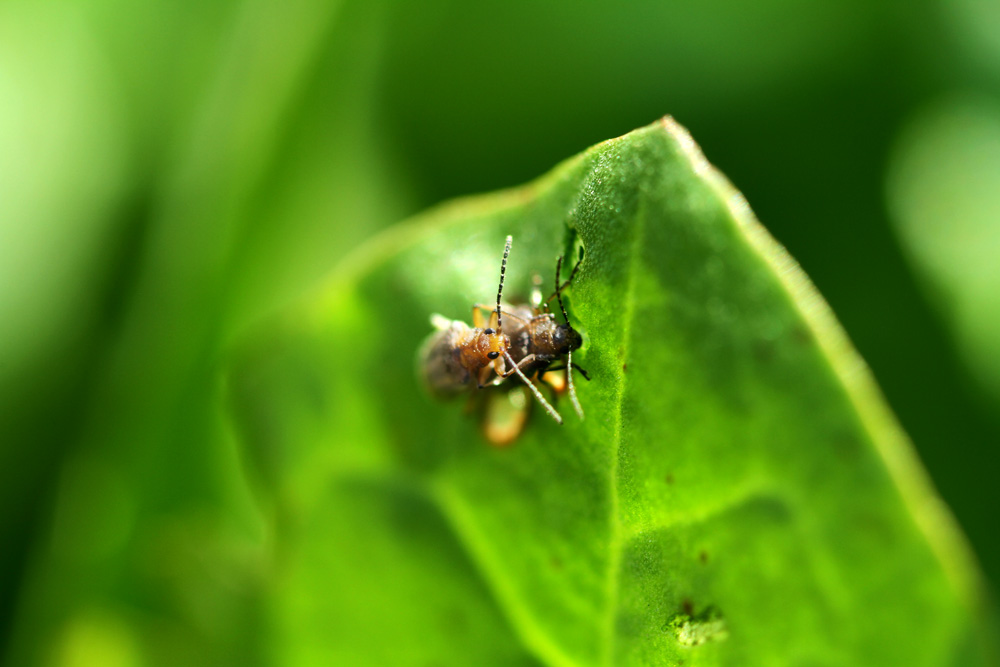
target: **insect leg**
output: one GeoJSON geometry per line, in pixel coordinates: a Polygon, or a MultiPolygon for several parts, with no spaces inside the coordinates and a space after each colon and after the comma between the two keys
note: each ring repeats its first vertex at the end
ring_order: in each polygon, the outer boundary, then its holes
{"type": "Polygon", "coordinates": [[[527,355],[521,360],[519,364],[514,364],[513,359],[505,351],[505,357],[512,363],[512,369],[498,372],[498,377],[493,381],[492,385],[499,385],[508,377],[516,372],[520,373],[520,367],[527,366],[534,362],[536,357],[534,353],[527,355]]]}
{"type": "Polygon", "coordinates": [[[479,372],[477,379],[477,387],[481,389],[488,385],[486,381],[490,373],[493,369],[492,363],[482,368],[479,372]]]}
{"type": "MultiPolygon", "coordinates": [[[[483,312],[487,312],[491,313],[491,317],[496,313],[494,305],[476,304],[473,308],[474,318],[476,310],[480,310],[483,312]]],[[[508,309],[504,316],[515,320],[523,324],[527,324],[528,322],[522,318],[515,315],[508,309]]],[[[476,326],[481,328],[481,324],[476,326]]]]}
{"type": "Polygon", "coordinates": [[[542,404],[545,409],[560,426],[564,422],[558,412],[551,406],[538,389],[521,371],[517,364],[513,360],[505,350],[504,355],[512,366],[512,371],[518,375],[521,380],[525,383],[534,395],[537,400],[542,404]]]}
{"type": "Polygon", "coordinates": [[[513,360],[506,351],[505,356],[512,365],[512,369],[508,371],[504,371],[501,375],[503,379],[515,372],[514,369],[520,370],[521,367],[527,366],[534,362],[537,356],[533,353],[526,356],[516,365],[513,360]]]}
{"type": "MultiPolygon", "coordinates": [[[[571,367],[581,374],[585,379],[589,381],[590,379],[588,372],[580,366],[574,362],[571,367]]],[[[552,371],[564,370],[568,367],[565,364],[561,365],[554,365],[549,367],[544,370],[545,373],[552,371]]],[[[541,373],[538,377],[541,379],[541,373]]]]}

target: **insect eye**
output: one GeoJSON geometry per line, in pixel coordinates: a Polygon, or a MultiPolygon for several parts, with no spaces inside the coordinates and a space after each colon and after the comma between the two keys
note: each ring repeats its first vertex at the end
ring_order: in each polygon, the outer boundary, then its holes
{"type": "Polygon", "coordinates": [[[496,333],[496,331],[492,328],[487,328],[484,330],[484,334],[488,335],[492,335],[496,333]]]}
{"type": "Polygon", "coordinates": [[[495,359],[499,356],[499,352],[494,351],[487,353],[488,358],[491,359],[495,359]]]}

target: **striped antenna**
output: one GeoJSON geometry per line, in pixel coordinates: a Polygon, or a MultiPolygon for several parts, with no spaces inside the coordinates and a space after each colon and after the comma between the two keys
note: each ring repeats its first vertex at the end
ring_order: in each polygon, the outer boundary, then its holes
{"type": "Polygon", "coordinates": [[[496,310],[497,316],[497,330],[502,331],[501,307],[500,305],[508,256],[511,248],[512,240],[512,236],[508,235],[506,238],[505,248],[502,261],[500,279],[498,290],[496,310]]]}
{"type": "Polygon", "coordinates": [[[504,356],[507,362],[512,365],[513,370],[528,387],[534,395],[537,400],[542,404],[545,409],[556,422],[561,425],[563,421],[560,415],[548,401],[544,397],[539,390],[522,372],[507,351],[504,351],[504,356]]]}
{"type": "Polygon", "coordinates": [[[578,415],[581,420],[584,418],[584,414],[576,394],[572,376],[573,367],[572,358],[572,349],[569,349],[567,353],[566,376],[567,374],[568,392],[573,406],[578,415]]]}
{"type": "MultiPolygon", "coordinates": [[[[556,286],[556,292],[549,296],[545,301],[543,305],[547,305],[551,300],[557,296],[559,292],[567,287],[571,284],[581,265],[584,257],[584,250],[583,246],[580,246],[579,251],[579,257],[571,272],[569,277],[560,285],[557,276],[556,286]]],[[[558,258],[561,262],[562,257],[558,258]]]]}
{"type": "Polygon", "coordinates": [[[557,261],[556,273],[555,275],[556,279],[555,292],[560,308],[567,326],[569,326],[568,316],[562,300],[560,282],[561,264],[564,257],[560,256],[557,261]]]}

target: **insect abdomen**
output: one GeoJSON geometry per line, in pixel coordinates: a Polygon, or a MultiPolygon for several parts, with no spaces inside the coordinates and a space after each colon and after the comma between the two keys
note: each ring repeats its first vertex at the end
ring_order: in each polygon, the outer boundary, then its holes
{"type": "Polygon", "coordinates": [[[419,360],[421,375],[429,392],[438,397],[452,397],[467,389],[471,380],[471,373],[461,364],[461,344],[467,336],[468,328],[463,322],[452,321],[448,327],[432,334],[422,347],[419,360]]]}

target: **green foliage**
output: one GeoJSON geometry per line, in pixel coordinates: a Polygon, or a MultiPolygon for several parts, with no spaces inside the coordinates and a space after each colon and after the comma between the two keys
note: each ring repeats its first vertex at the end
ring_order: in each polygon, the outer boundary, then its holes
{"type": "Polygon", "coordinates": [[[526,188],[449,204],[375,238],[314,295],[259,332],[237,356],[228,386],[261,499],[275,525],[275,573],[269,602],[276,659],[295,664],[471,664],[492,663],[745,665],[980,664],[987,662],[978,577],[969,555],[856,354],[800,270],[756,223],[741,197],[706,163],[685,131],[669,119],[601,144],[526,188]],[[414,371],[415,352],[428,333],[431,312],[467,320],[472,304],[493,299],[503,237],[514,235],[505,293],[510,300],[525,299],[536,272],[550,285],[556,256],[582,245],[586,258],[568,296],[571,316],[587,339],[578,359],[593,379],[577,383],[586,418],[580,422],[563,400],[564,427],[535,409],[524,435],[510,448],[491,447],[480,434],[479,416],[425,396],[414,371]]]}

